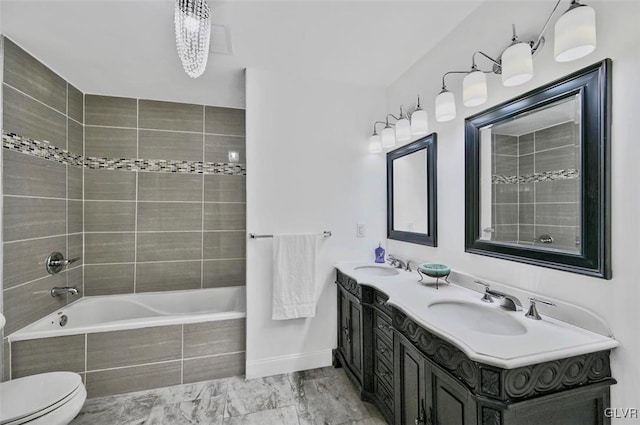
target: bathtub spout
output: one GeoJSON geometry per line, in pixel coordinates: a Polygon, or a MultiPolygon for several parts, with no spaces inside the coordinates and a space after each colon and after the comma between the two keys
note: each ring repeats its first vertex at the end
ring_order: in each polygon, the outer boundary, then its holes
{"type": "Polygon", "coordinates": [[[71,286],[73,287],[53,287],[50,292],[50,293],[52,297],[56,297],[61,295],[68,294],[76,295],[78,294],[78,290],[76,286],[71,286]]]}

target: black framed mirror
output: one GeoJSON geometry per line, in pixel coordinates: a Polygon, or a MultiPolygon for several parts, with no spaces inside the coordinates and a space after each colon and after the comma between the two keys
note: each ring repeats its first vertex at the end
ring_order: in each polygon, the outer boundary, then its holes
{"type": "Polygon", "coordinates": [[[437,247],[437,190],[437,134],[433,133],[414,142],[387,153],[387,238],[396,240],[437,247]]]}
{"type": "Polygon", "coordinates": [[[467,252],[484,255],[608,279],[611,279],[610,258],[610,157],[611,61],[607,59],[554,82],[470,117],[465,122],[466,164],[466,211],[465,248],[467,252]]]}

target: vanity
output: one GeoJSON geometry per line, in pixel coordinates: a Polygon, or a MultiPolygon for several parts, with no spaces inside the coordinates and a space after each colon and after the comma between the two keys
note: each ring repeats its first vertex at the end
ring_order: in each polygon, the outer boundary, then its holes
{"type": "Polygon", "coordinates": [[[525,318],[526,309],[519,311],[507,311],[498,303],[483,303],[481,293],[456,284],[440,285],[438,290],[428,282],[419,284],[417,273],[370,263],[345,262],[336,265],[338,309],[338,346],[334,353],[334,366],[342,366],[364,400],[376,405],[391,425],[591,425],[611,423],[604,413],[610,402],[610,386],[616,383],[611,374],[609,354],[618,344],[613,338],[543,315],[542,321],[525,318]]]}

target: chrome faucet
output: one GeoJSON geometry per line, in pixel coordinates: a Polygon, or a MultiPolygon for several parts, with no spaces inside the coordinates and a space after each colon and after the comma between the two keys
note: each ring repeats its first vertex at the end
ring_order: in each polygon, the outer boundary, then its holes
{"type": "Polygon", "coordinates": [[[474,282],[485,286],[485,292],[481,300],[484,302],[491,303],[493,302],[493,298],[497,298],[502,300],[501,307],[511,311],[517,311],[522,310],[522,305],[518,298],[512,295],[501,292],[496,290],[492,290],[489,285],[484,282],[475,280],[474,282]]]}
{"type": "Polygon", "coordinates": [[[546,300],[540,299],[533,297],[529,298],[530,302],[530,306],[528,311],[525,315],[525,317],[535,320],[541,320],[541,318],[537,310],[536,303],[541,303],[550,306],[554,306],[556,305],[552,302],[546,300]]]}
{"type": "Polygon", "coordinates": [[[66,294],[77,295],[79,292],[76,286],[71,286],[73,287],[53,287],[50,292],[50,296],[55,297],[60,296],[66,294]]]}
{"type": "Polygon", "coordinates": [[[388,260],[390,266],[406,270],[407,271],[411,272],[412,270],[410,266],[411,260],[407,260],[407,262],[406,263],[401,260],[397,258],[392,254],[389,254],[388,257],[387,262],[388,260]]]}

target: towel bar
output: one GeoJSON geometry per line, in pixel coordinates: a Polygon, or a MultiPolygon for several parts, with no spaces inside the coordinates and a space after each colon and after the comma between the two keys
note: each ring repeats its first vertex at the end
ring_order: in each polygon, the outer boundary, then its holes
{"type": "MultiPolygon", "coordinates": [[[[274,235],[262,235],[251,233],[249,233],[249,238],[252,239],[271,238],[273,238],[274,235]]],[[[328,237],[332,236],[332,232],[330,231],[324,231],[322,234],[323,237],[328,237]]]]}

